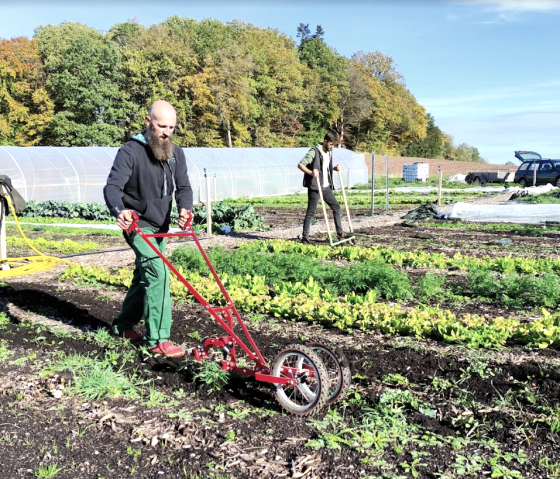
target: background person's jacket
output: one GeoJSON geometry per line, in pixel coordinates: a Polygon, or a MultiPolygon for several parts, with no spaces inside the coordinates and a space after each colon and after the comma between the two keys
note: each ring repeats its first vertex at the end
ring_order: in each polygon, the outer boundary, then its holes
{"type": "MultiPolygon", "coordinates": [[[[299,163],[312,171],[315,169],[319,170],[319,184],[323,185],[323,163],[322,144],[319,144],[315,147],[310,149],[303,159],[299,163]]],[[[303,186],[312,190],[318,191],[318,184],[312,175],[304,173],[303,186]]],[[[333,154],[332,149],[329,153],[328,182],[330,188],[334,191],[333,174],[333,154]]]]}
{"type": "Polygon", "coordinates": [[[192,210],[193,202],[193,194],[187,171],[186,159],[180,146],[174,145],[174,157],[166,161],[157,160],[153,155],[151,149],[142,132],[132,137],[117,153],[104,190],[105,201],[112,214],[117,217],[120,211],[128,209],[136,211],[140,215],[139,226],[156,228],[160,231],[167,231],[169,226],[173,195],[174,192],[178,210],[183,209],[192,210]]]}

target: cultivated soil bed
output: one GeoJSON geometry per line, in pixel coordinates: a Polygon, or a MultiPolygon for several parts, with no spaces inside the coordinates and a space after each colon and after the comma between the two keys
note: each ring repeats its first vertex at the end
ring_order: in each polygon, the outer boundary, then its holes
{"type": "MultiPolygon", "coordinates": [[[[55,477],[60,478],[235,478],[260,477],[323,478],[457,478],[461,477],[560,478],[560,352],[553,349],[534,349],[511,343],[498,350],[470,349],[429,339],[395,338],[371,332],[333,330],[305,322],[295,322],[260,314],[242,313],[263,355],[269,362],[286,346],[315,340],[337,344],[348,358],[353,378],[347,398],[314,417],[299,417],[284,413],[268,386],[232,374],[225,384],[201,381],[202,367],[190,358],[166,359],[148,354],[145,349],[103,336],[121,305],[125,289],[86,285],[59,278],[63,265],[41,274],[6,279],[0,285],[0,313],[5,313],[10,321],[0,325],[0,467],[5,478],[55,477]],[[130,377],[138,393],[136,398],[109,394],[92,401],[74,393],[75,370],[54,370],[58,361],[76,354],[111,363],[114,369],[130,377]]],[[[377,244],[397,249],[493,256],[558,257],[558,232],[545,230],[529,233],[515,229],[498,231],[481,228],[439,228],[423,222],[417,227],[404,227],[399,215],[380,218],[355,217],[356,245],[366,248],[377,244]],[[493,239],[512,238],[511,245],[492,245],[493,239]],[[433,238],[418,237],[417,232],[433,238]]],[[[206,338],[223,333],[199,304],[175,303],[171,340],[189,350],[206,338]]],[[[224,237],[203,237],[204,247],[219,245],[231,250],[240,242],[277,237],[297,241],[301,216],[300,210],[287,220],[284,228],[224,237]]],[[[128,250],[72,257],[81,264],[109,267],[133,267],[133,255],[128,250]]],[[[464,311],[494,316],[505,313],[493,305],[464,305],[464,311]]],[[[323,223],[312,227],[314,243],[326,245],[323,223]]],[[[104,237],[102,243],[108,249],[125,247],[121,237],[104,237]]],[[[423,273],[412,269],[410,275],[423,273]]]]}

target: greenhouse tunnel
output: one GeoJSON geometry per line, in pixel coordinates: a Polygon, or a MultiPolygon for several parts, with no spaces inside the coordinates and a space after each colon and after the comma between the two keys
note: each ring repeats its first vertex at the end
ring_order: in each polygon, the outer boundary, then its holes
{"type": "MultiPolygon", "coordinates": [[[[0,147],[0,174],[9,176],[15,189],[28,201],[32,200],[40,202],[49,200],[85,203],[104,203],[103,190],[115,156],[120,148],[114,147],[0,147]]],[[[206,188],[205,171],[210,180],[210,196],[212,201],[228,198],[259,197],[286,195],[305,191],[302,185],[302,173],[296,166],[310,148],[182,148],[185,154],[195,202],[206,202],[206,188]]],[[[334,148],[333,153],[333,163],[341,166],[343,183],[346,188],[368,183],[368,170],[362,156],[344,148],[334,148]]],[[[339,175],[335,172],[334,176],[335,188],[340,186],[339,175]]]]}

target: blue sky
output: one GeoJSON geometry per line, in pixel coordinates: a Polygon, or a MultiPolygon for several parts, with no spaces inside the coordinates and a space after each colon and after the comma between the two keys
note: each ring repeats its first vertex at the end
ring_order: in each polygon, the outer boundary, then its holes
{"type": "Polygon", "coordinates": [[[515,149],[533,150],[551,158],[560,158],[560,64],[557,53],[560,42],[560,0],[453,0],[319,1],[212,1],[116,1],[99,0],[95,2],[11,0],[0,0],[0,37],[31,36],[38,25],[67,21],[80,22],[100,30],[107,30],[114,24],[135,17],[145,26],[160,22],[173,15],[198,19],[215,18],[225,22],[236,19],[262,27],[272,27],[296,39],[296,29],[300,22],[309,23],[312,32],[319,23],[325,30],[325,41],[343,55],[349,56],[358,51],[380,51],[393,57],[410,90],[434,117],[438,126],[453,137],[456,144],[467,143],[478,148],[482,156],[492,163],[504,163],[512,158],[515,149]]]}

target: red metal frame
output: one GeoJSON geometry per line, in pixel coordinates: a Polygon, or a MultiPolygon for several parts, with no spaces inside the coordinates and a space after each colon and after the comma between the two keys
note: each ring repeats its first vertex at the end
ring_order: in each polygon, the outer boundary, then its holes
{"type": "Polygon", "coordinates": [[[297,382],[296,378],[297,368],[283,368],[282,372],[284,377],[270,375],[270,370],[249,332],[213,266],[198,239],[191,225],[193,217],[192,213],[188,210],[188,219],[181,232],[173,233],[163,233],[147,234],[142,231],[138,225],[139,215],[131,210],[133,218],[131,226],[124,231],[128,233],[134,232],[139,234],[197,300],[224,329],[228,335],[207,339],[203,345],[192,349],[192,356],[199,361],[206,357],[211,347],[221,348],[226,354],[230,356],[232,360],[220,359],[221,369],[228,371],[232,371],[244,376],[253,377],[257,380],[265,382],[295,386],[297,382]],[[192,237],[203,257],[220,289],[226,301],[226,306],[213,308],[169,261],[149,239],[163,237],[192,237]],[[239,367],[236,362],[235,348],[238,344],[255,364],[255,368],[239,367]],[[233,316],[237,320],[253,352],[233,330],[233,316]]]}

